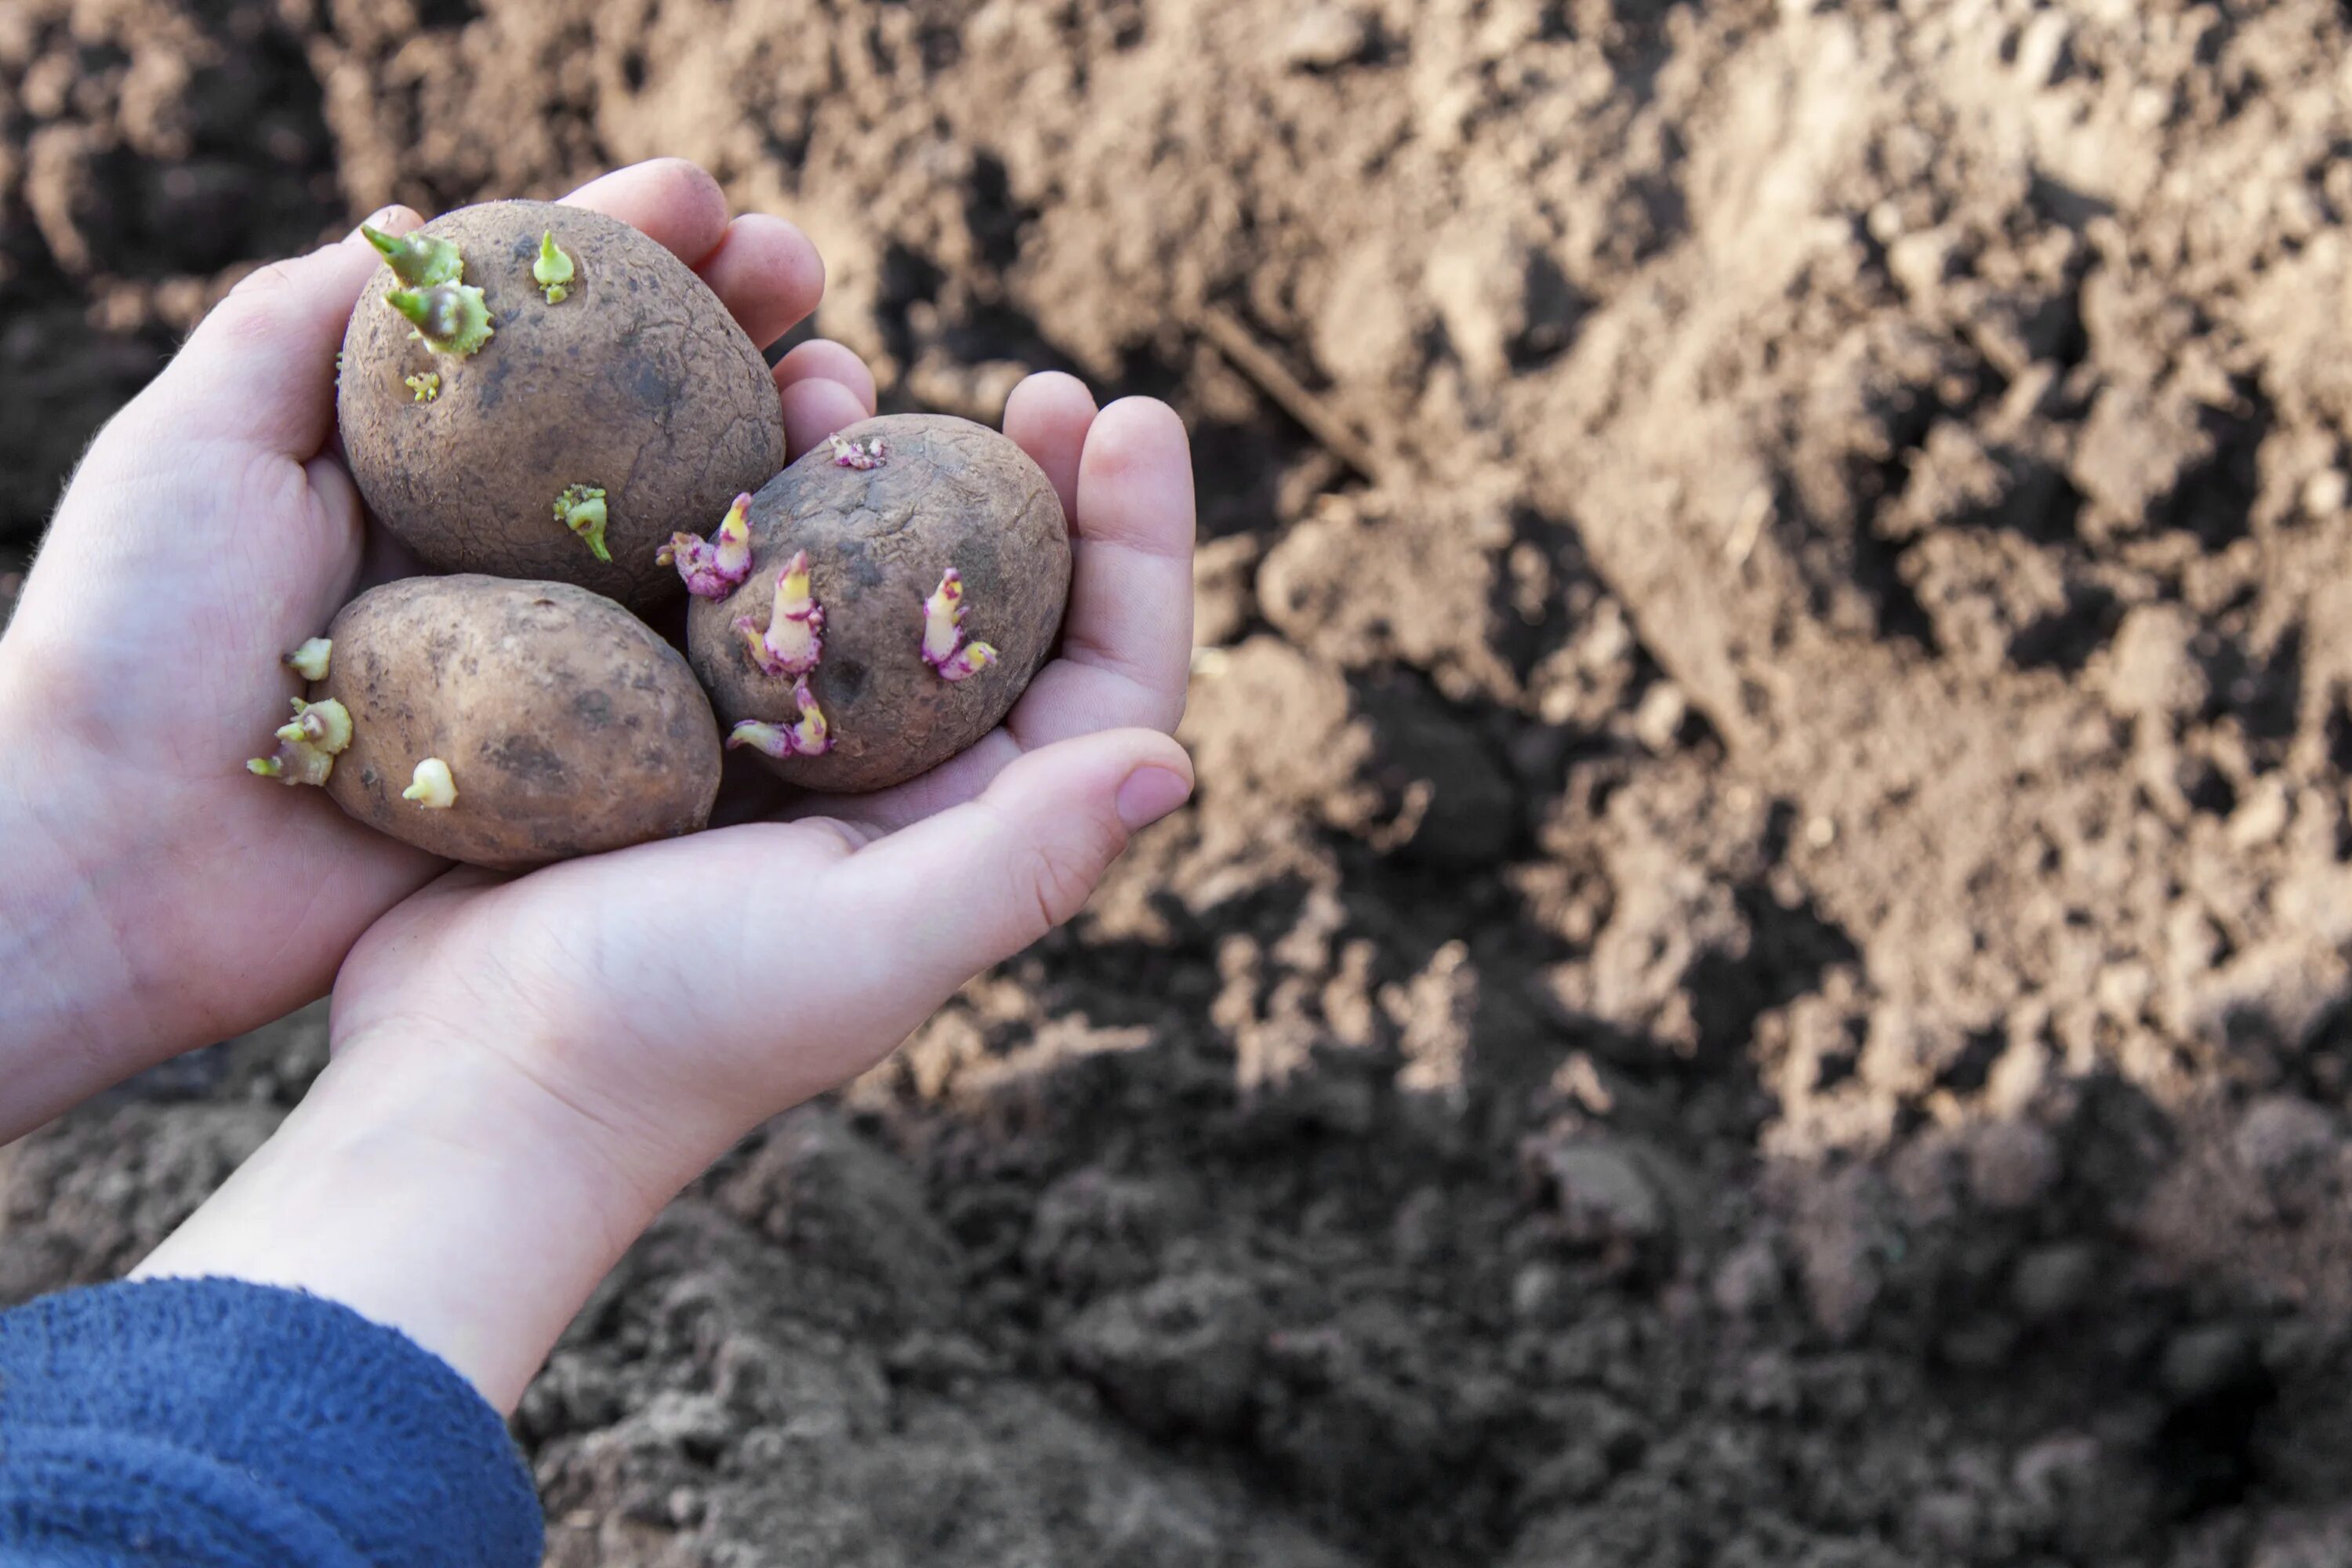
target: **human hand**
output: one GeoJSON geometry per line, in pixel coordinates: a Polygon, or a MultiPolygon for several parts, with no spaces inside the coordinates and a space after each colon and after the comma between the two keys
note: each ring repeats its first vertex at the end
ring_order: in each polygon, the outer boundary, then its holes
{"type": "MultiPolygon", "coordinates": [[[[352,822],[319,792],[261,786],[243,769],[301,687],[280,656],[320,631],[366,575],[399,574],[383,537],[367,534],[358,495],[333,448],[334,361],[349,313],[380,258],[358,235],[247,279],[200,324],[174,361],[100,434],[67,491],[0,648],[0,1142],[163,1056],[248,1029],[321,994],[361,931],[445,865],[352,822]]],[[[664,159],[604,175],[564,199],[633,223],[692,264],[759,344],[769,344],[816,308],[824,267],[807,238],[784,220],[754,214],[730,221],[718,184],[692,164],[664,159]]],[[[793,452],[874,411],[874,383],[860,361],[836,343],[806,342],[775,370],[793,452]]],[[[422,220],[394,207],[371,222],[402,233],[422,220]]]]}
{"type": "Polygon", "coordinates": [[[300,1288],[350,1305],[437,1352],[509,1409],[585,1295],[668,1197],[756,1123],[879,1060],[970,976],[1073,916],[1131,833],[1179,805],[1192,784],[1188,759],[1166,733],[1181,712],[1190,648],[1192,483],[1183,427],[1163,405],[1130,399],[1097,414],[1075,381],[1045,376],[1016,391],[1005,424],[1054,479],[1075,521],[1073,590],[1060,657],[1040,672],[1003,730],[929,776],[882,795],[786,804],[787,820],[751,821],[506,878],[466,868],[448,873],[378,921],[353,950],[334,987],[334,1062],[280,1133],[144,1266],[142,1274],[217,1274],[300,1288]]]}
{"type": "Polygon", "coordinates": [[[1071,595],[1061,643],[998,731],[934,771],[894,790],[864,796],[786,795],[768,819],[553,866],[516,879],[467,868],[449,873],[386,916],[353,950],[336,984],[332,1030],[340,1050],[359,1051],[377,1038],[454,1040],[499,1054],[537,1082],[612,1121],[641,1120],[648,1142],[693,1134],[652,1184],[684,1180],[757,1121],[871,1065],[968,978],[1072,917],[1130,833],[1171,809],[1190,792],[1190,762],[1169,736],[1182,710],[1190,656],[1193,507],[1184,427],[1164,404],[1132,398],[1100,413],[1073,377],[1045,374],[1024,383],[1008,404],[1006,428],[1054,479],[1074,526],[1071,595]]]}

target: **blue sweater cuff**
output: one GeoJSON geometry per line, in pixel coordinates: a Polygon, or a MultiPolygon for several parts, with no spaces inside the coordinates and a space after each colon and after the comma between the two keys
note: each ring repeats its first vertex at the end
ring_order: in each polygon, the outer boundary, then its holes
{"type": "Polygon", "coordinates": [[[535,1568],[541,1557],[544,1528],[529,1472],[498,1415],[452,1367],[399,1333],[332,1301],[240,1281],[207,1279],[119,1283],[47,1297],[0,1314],[0,1560],[64,1565],[143,1560],[211,1565],[360,1568],[535,1568]]]}

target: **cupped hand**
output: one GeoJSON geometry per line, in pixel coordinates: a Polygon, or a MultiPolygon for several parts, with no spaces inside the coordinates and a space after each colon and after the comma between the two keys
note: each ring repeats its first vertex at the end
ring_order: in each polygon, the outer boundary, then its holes
{"type": "MultiPolygon", "coordinates": [[[[384,554],[371,554],[359,497],[333,449],[335,360],[347,318],[379,259],[358,235],[247,278],[200,324],[174,361],[100,434],[67,491],[0,650],[0,1142],[163,1056],[252,1027],[321,994],[362,931],[446,868],[350,820],[318,792],[269,786],[244,771],[301,688],[280,657],[321,629],[384,554]]],[[[695,268],[759,344],[771,343],[816,308],[824,268],[810,241],[782,218],[730,217],[718,184],[692,164],[664,159],[605,175],[564,199],[636,225],[695,268]]],[[[794,451],[873,410],[874,382],[854,353],[814,341],[787,354],[774,373],[794,451]]],[[[396,207],[371,221],[398,232],[422,220],[396,207]]]]}
{"type": "Polygon", "coordinates": [[[1008,403],[1004,426],[1054,480],[1072,525],[1073,585],[1061,643],[999,730],[929,774],[868,796],[775,795],[746,784],[732,805],[739,816],[764,798],[768,817],[509,878],[454,870],[371,929],[337,980],[332,1025],[339,1057],[471,1048],[587,1118],[622,1173],[649,1203],[667,1194],[754,1123],[872,1065],[971,976],[1073,917],[1132,833],[1176,807],[1191,792],[1190,761],[1169,735],[1181,713],[1190,654],[1193,507],[1189,453],[1182,425],[1163,404],[1131,398],[1100,411],[1074,378],[1048,374],[1024,381],[1008,403]]]}
{"type": "MultiPolygon", "coordinates": [[[[1075,379],[1046,374],[1014,390],[1003,422],[1055,483],[1072,529],[1074,579],[1061,644],[999,730],[929,774],[872,796],[793,798],[756,768],[736,767],[713,830],[508,877],[461,868],[434,879],[366,928],[334,982],[332,1064],[277,1135],[140,1272],[229,1275],[315,1291],[410,1332],[509,1410],[578,1303],[668,1196],[757,1122],[877,1061],[969,977],[1074,915],[1134,832],[1178,806],[1192,788],[1190,761],[1169,735],[1181,711],[1190,652],[1193,506],[1188,443],[1173,412],[1147,399],[1097,408],[1075,379]]],[[[795,453],[873,411],[873,383],[845,350],[813,342],[777,366],[790,444],[795,453]]],[[[335,818],[321,816],[308,830],[339,836],[311,866],[373,859],[371,897],[337,903],[333,918],[358,921],[431,873],[431,866],[335,818]]],[[[309,632],[341,591],[252,644],[264,658],[309,632]]],[[[286,830],[272,816],[246,828],[264,843],[286,830]]],[[[283,813],[286,791],[257,792],[283,813]]]]}

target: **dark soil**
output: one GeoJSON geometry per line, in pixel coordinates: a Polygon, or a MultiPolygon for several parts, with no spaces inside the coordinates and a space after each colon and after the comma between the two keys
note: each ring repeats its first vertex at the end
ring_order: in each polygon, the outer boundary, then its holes
{"type": "MultiPolygon", "coordinates": [[[[2287,1568],[2352,1561],[2352,26],[2342,5],[1563,0],[830,4],[774,20],[705,0],[283,5],[19,0],[0,30],[0,551],[25,555],[79,445],[237,271],[396,197],[426,209],[489,195],[550,195],[609,163],[677,152],[813,233],[834,279],[820,327],[871,355],[889,404],[989,418],[1024,367],[1172,398],[1195,430],[1203,506],[1195,805],[1148,835],[1075,929],[981,982],[852,1091],[778,1121],[673,1208],[575,1326],[519,1416],[551,1510],[554,1563],[1592,1566],[2078,1563],[2287,1568]]],[[[152,1075],[6,1155],[0,1300],[123,1269],[266,1134],[324,1055],[310,1015],[152,1075]]]]}

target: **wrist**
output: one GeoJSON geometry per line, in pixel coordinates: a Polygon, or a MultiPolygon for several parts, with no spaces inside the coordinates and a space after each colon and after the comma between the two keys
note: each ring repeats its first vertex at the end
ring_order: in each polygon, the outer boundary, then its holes
{"type": "Polygon", "coordinates": [[[560,1334],[594,1288],[692,1171],[681,1151],[648,1144],[638,1131],[551,1090],[504,1057],[475,1046],[423,1037],[378,1037],[339,1043],[334,1061],[272,1139],[137,1270],[137,1276],[221,1276],[308,1291],[398,1330],[450,1363],[501,1411],[510,1411],[560,1334]]]}

